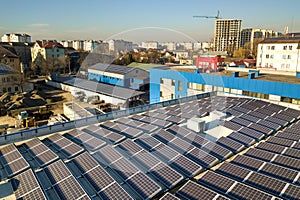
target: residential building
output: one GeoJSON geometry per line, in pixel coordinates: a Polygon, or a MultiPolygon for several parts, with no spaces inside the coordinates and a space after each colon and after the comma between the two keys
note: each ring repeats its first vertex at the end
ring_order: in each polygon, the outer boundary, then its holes
{"type": "Polygon", "coordinates": [[[247,29],[242,29],[241,34],[241,47],[245,47],[243,46],[247,43],[250,43],[250,48],[252,51],[253,47],[253,44],[256,39],[263,39],[277,37],[281,34],[272,30],[262,29],[245,28],[247,29]]]}
{"type": "Polygon", "coordinates": [[[60,43],[61,44],[65,47],[68,48],[69,47],[73,47],[73,41],[69,40],[64,40],[60,41],[60,43]]]}
{"type": "Polygon", "coordinates": [[[31,48],[34,44],[33,42],[29,43],[17,42],[1,42],[0,45],[18,56],[20,60],[21,72],[23,72],[27,69],[30,68],[32,59],[31,56],[31,48]]]}
{"type": "Polygon", "coordinates": [[[16,72],[21,72],[20,61],[20,60],[19,56],[17,56],[15,51],[13,47],[6,48],[2,46],[0,46],[0,63],[2,63],[9,66],[13,68],[13,70],[18,71],[16,72]]]}
{"type": "Polygon", "coordinates": [[[158,49],[159,46],[157,41],[145,41],[147,42],[142,42],[142,43],[141,47],[147,49],[158,49]]]}
{"type": "Polygon", "coordinates": [[[4,42],[27,42],[27,43],[31,42],[31,36],[27,34],[23,33],[25,34],[16,33],[12,33],[10,34],[5,34],[1,37],[1,41],[4,42]]]}
{"type": "Polygon", "coordinates": [[[99,63],[95,65],[88,68],[88,79],[91,80],[103,83],[130,88],[139,90],[144,88],[149,82],[149,72],[138,68],[131,67],[118,65],[106,64],[99,63]]]}
{"type": "Polygon", "coordinates": [[[0,63],[0,95],[1,95],[7,92],[12,93],[19,92],[21,91],[20,84],[20,73],[19,73],[10,66],[0,63]]]}
{"type": "Polygon", "coordinates": [[[215,20],[214,39],[214,51],[225,51],[230,55],[234,54],[233,53],[235,49],[236,50],[240,47],[241,39],[241,24],[242,20],[234,19],[217,19],[215,20]]]}
{"type": "Polygon", "coordinates": [[[256,67],[272,68],[278,70],[296,72],[300,72],[300,58],[299,54],[300,46],[300,37],[281,37],[279,38],[270,38],[266,39],[259,43],[258,47],[257,56],[257,62],[256,67]]]}
{"type": "Polygon", "coordinates": [[[176,43],[174,42],[160,42],[159,45],[161,49],[165,49],[171,51],[177,50],[176,49],[176,43]]]}
{"type": "Polygon", "coordinates": [[[193,43],[191,42],[177,42],[176,45],[176,50],[193,50],[193,43]]]}
{"type": "Polygon", "coordinates": [[[179,99],[179,98],[213,91],[224,92],[231,95],[245,96],[249,96],[277,102],[285,102],[293,104],[300,105],[300,79],[294,76],[289,76],[281,74],[264,74],[263,76],[259,75],[259,71],[244,70],[244,72],[230,71],[225,71],[213,73],[198,73],[198,70],[194,67],[187,68],[178,66],[163,66],[150,69],[150,104],[173,99],[179,99]]]}
{"type": "Polygon", "coordinates": [[[84,41],[82,40],[74,40],[72,46],[74,49],[79,50],[83,50],[84,48],[84,41]]]}
{"type": "Polygon", "coordinates": [[[120,40],[116,40],[112,39],[108,41],[107,41],[109,45],[109,52],[114,52],[127,51],[131,51],[133,48],[133,43],[128,41],[120,40]]]}
{"type": "Polygon", "coordinates": [[[65,49],[60,43],[53,41],[46,41],[45,43],[41,41],[36,41],[33,47],[31,47],[31,51],[32,63],[34,63],[39,69],[43,66],[47,65],[47,69],[50,69],[59,68],[65,67],[65,49]]]}

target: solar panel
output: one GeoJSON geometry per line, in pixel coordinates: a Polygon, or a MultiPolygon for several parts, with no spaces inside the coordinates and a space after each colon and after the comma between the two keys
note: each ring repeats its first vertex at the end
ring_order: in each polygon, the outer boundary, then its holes
{"type": "Polygon", "coordinates": [[[261,118],[253,116],[254,115],[247,114],[245,114],[239,117],[239,118],[247,120],[251,122],[256,123],[261,120],[261,118]]]}
{"type": "Polygon", "coordinates": [[[180,174],[167,165],[163,163],[160,162],[160,163],[156,165],[149,170],[149,174],[150,174],[166,186],[166,187],[170,189],[174,187],[183,180],[184,177],[180,174]]]}
{"type": "Polygon", "coordinates": [[[176,194],[181,197],[185,199],[193,200],[204,199],[210,200],[217,199],[227,199],[226,197],[222,196],[216,192],[213,191],[194,182],[190,181],[189,181],[177,191],[176,194]]]}
{"type": "Polygon", "coordinates": [[[260,108],[255,111],[268,115],[269,116],[275,115],[274,114],[277,112],[275,111],[269,110],[264,108],[260,108]]]}
{"type": "Polygon", "coordinates": [[[115,182],[113,178],[100,166],[99,165],[89,171],[83,174],[83,175],[93,186],[97,192],[98,192],[104,189],[109,185],[114,182],[115,182]]]}
{"type": "Polygon", "coordinates": [[[286,115],[282,113],[277,113],[274,115],[272,116],[282,120],[288,121],[290,123],[294,122],[296,119],[294,117],[286,115]]]}
{"type": "Polygon", "coordinates": [[[162,190],[160,186],[158,185],[144,174],[140,172],[139,172],[126,181],[127,184],[135,191],[136,191],[139,196],[143,199],[148,199],[152,198],[156,195],[162,190]]]}
{"type": "Polygon", "coordinates": [[[295,200],[300,199],[300,193],[299,186],[292,185],[288,185],[288,186],[284,192],[283,191],[282,197],[284,198],[291,199],[295,200]]]}
{"type": "Polygon", "coordinates": [[[166,122],[168,121],[153,118],[145,116],[133,115],[135,116],[131,116],[131,119],[137,120],[142,122],[155,125],[160,127],[163,128],[169,127],[169,126],[173,124],[170,122],[166,122]]]}
{"type": "Polygon", "coordinates": [[[132,159],[136,161],[138,165],[139,165],[147,171],[151,169],[153,167],[160,163],[160,160],[153,156],[149,153],[144,150],[139,151],[139,152],[132,156],[132,159]]]}
{"type": "Polygon", "coordinates": [[[292,169],[300,171],[300,161],[299,159],[291,158],[286,156],[280,155],[279,155],[271,162],[285,167],[292,169]]]}
{"type": "Polygon", "coordinates": [[[256,147],[256,148],[268,151],[275,153],[280,154],[285,150],[285,147],[279,145],[268,143],[263,142],[265,143],[259,143],[256,147]]]}
{"type": "Polygon", "coordinates": [[[234,117],[236,118],[232,118],[230,121],[234,123],[238,124],[242,126],[247,127],[251,124],[253,123],[249,121],[238,117],[234,117]]]}
{"type": "Polygon", "coordinates": [[[296,134],[288,132],[284,131],[285,132],[279,132],[276,134],[274,135],[277,137],[285,139],[292,140],[297,142],[300,141],[300,134],[298,133],[299,134],[295,133],[296,134]]]}
{"type": "Polygon", "coordinates": [[[125,158],[121,158],[111,164],[110,167],[113,170],[125,181],[132,176],[138,172],[140,171],[132,164],[126,159],[125,158]]]}
{"type": "Polygon", "coordinates": [[[263,133],[247,127],[243,127],[242,129],[237,132],[241,133],[242,133],[242,134],[252,138],[258,141],[264,138],[266,136],[263,133]]]}
{"type": "Polygon", "coordinates": [[[89,153],[85,152],[81,154],[72,159],[72,162],[78,167],[81,172],[81,173],[85,173],[90,170],[98,166],[99,165],[93,158],[89,153]]]}
{"type": "Polygon", "coordinates": [[[293,141],[281,138],[273,137],[269,137],[266,141],[266,142],[280,145],[288,147],[291,147],[295,142],[293,141]]]}
{"type": "Polygon", "coordinates": [[[207,186],[217,191],[225,194],[233,185],[235,182],[235,181],[231,179],[216,173],[212,171],[207,171],[198,181],[198,182],[207,186]]]}
{"type": "Polygon", "coordinates": [[[245,155],[255,158],[265,161],[270,162],[276,155],[277,154],[269,152],[262,150],[261,150],[254,148],[252,148],[248,150],[244,155],[245,155]]]}
{"type": "Polygon", "coordinates": [[[46,199],[34,174],[31,169],[29,169],[17,175],[12,179],[11,180],[12,188],[13,188],[16,199],[25,199],[29,197],[39,197],[39,199],[46,199]]]}
{"type": "Polygon", "coordinates": [[[250,146],[254,144],[255,142],[255,140],[254,139],[244,135],[237,132],[232,132],[234,133],[229,134],[227,137],[246,146],[250,146]]]}
{"type": "Polygon", "coordinates": [[[248,175],[248,174],[252,171],[241,167],[239,167],[233,164],[225,162],[224,162],[216,169],[216,173],[217,172],[224,175],[242,182],[248,175]]]}
{"type": "Polygon", "coordinates": [[[237,183],[228,193],[229,196],[235,199],[262,199],[271,200],[275,198],[272,195],[265,193],[261,191],[248,186],[240,183],[237,183]]]}
{"type": "Polygon", "coordinates": [[[44,168],[44,170],[49,179],[52,184],[53,185],[54,185],[58,182],[60,182],[64,179],[68,177],[71,177],[72,175],[71,173],[63,162],[64,161],[59,160],[51,164],[44,168]]]}
{"type": "Polygon", "coordinates": [[[29,168],[29,164],[27,162],[17,149],[13,144],[10,144],[0,149],[0,155],[0,160],[9,178],[29,168]]]}
{"type": "Polygon", "coordinates": [[[272,129],[276,131],[280,130],[282,126],[278,124],[265,120],[262,120],[257,123],[260,125],[265,126],[272,129]]]}
{"type": "Polygon", "coordinates": [[[287,126],[289,123],[288,121],[280,119],[276,117],[272,116],[269,116],[265,118],[266,121],[270,121],[270,122],[278,124],[282,126],[283,127],[287,126]]]}
{"type": "Polygon", "coordinates": [[[224,121],[223,126],[229,129],[236,131],[238,131],[243,128],[243,126],[233,122],[229,121],[224,121]]]}
{"type": "Polygon", "coordinates": [[[157,126],[150,124],[145,123],[138,121],[126,118],[120,118],[115,122],[130,126],[131,127],[139,129],[146,133],[149,133],[154,131],[159,128],[157,127],[159,126],[157,126]]]}
{"type": "MultiPolygon", "coordinates": [[[[269,117],[269,115],[254,111],[251,111],[251,112],[246,115],[248,115],[252,116],[258,119],[262,119],[261,120],[268,118],[266,117],[269,117]]],[[[251,117],[250,116],[249,121],[251,121],[251,117]]],[[[242,115],[241,117],[243,117],[242,115]]]]}
{"type": "Polygon", "coordinates": [[[104,147],[97,151],[93,154],[92,155],[96,160],[106,166],[107,166],[113,162],[114,162],[119,159],[122,158],[122,155],[115,149],[111,146],[108,145],[104,147]]]}
{"type": "Polygon", "coordinates": [[[247,156],[242,155],[238,155],[231,161],[229,162],[245,168],[256,171],[259,170],[264,163],[263,161],[252,158],[247,156]]]}
{"type": "Polygon", "coordinates": [[[77,181],[73,176],[71,176],[59,182],[53,186],[56,192],[57,192],[61,199],[74,199],[85,198],[89,199],[87,194],[86,193],[77,181]]]}
{"type": "Polygon", "coordinates": [[[209,168],[213,166],[219,162],[219,160],[215,157],[207,153],[200,149],[196,148],[193,149],[185,154],[187,157],[199,164],[205,167],[205,168],[209,168]]]}
{"type": "Polygon", "coordinates": [[[229,150],[213,142],[209,142],[205,144],[201,149],[205,150],[205,151],[214,156],[222,160],[223,160],[231,156],[232,154],[233,153],[229,150]]]}
{"type": "Polygon", "coordinates": [[[261,173],[268,175],[272,177],[276,177],[278,179],[292,183],[293,183],[295,179],[298,175],[298,172],[294,170],[290,169],[280,166],[269,163],[267,163],[258,171],[261,173]]]}
{"type": "Polygon", "coordinates": [[[239,152],[245,148],[246,147],[242,144],[230,139],[231,138],[223,137],[223,136],[217,140],[216,143],[226,148],[235,153],[239,152]]]}
{"type": "Polygon", "coordinates": [[[264,133],[266,135],[270,135],[275,131],[272,129],[268,128],[268,127],[257,124],[252,124],[248,127],[251,128],[257,131],[264,133]]]}
{"type": "Polygon", "coordinates": [[[178,156],[172,160],[171,160],[168,162],[169,166],[170,166],[178,171],[184,175],[191,178],[192,177],[193,177],[202,171],[203,169],[201,166],[191,160],[187,158],[182,155],[180,155],[178,156]]]}
{"type": "Polygon", "coordinates": [[[295,134],[299,134],[299,129],[297,128],[288,127],[283,131],[286,132],[295,134]]]}
{"type": "Polygon", "coordinates": [[[176,137],[172,134],[166,131],[161,129],[162,130],[160,130],[156,133],[152,135],[154,137],[164,143],[167,144],[176,137]]]}
{"type": "Polygon", "coordinates": [[[156,156],[163,160],[167,162],[175,157],[179,155],[179,153],[166,145],[162,143],[158,145],[159,146],[154,147],[152,151],[150,152],[152,153],[156,156]]]}
{"type": "Polygon", "coordinates": [[[150,136],[142,136],[144,137],[140,137],[135,140],[135,142],[141,146],[145,149],[149,151],[150,151],[158,145],[162,143],[161,142],[154,138],[150,136]]]}
{"type": "Polygon", "coordinates": [[[284,113],[284,114],[292,116],[296,118],[297,119],[299,119],[300,118],[300,114],[299,110],[296,110],[291,108],[287,108],[283,111],[284,113]]]}
{"type": "Polygon", "coordinates": [[[66,158],[71,158],[79,154],[84,151],[84,149],[77,145],[73,143],[61,149],[60,152],[65,155],[66,158]]]}
{"type": "Polygon", "coordinates": [[[99,194],[103,200],[118,199],[126,199],[133,200],[133,199],[121,186],[116,183],[113,183],[100,192],[99,194]]]}
{"type": "Polygon", "coordinates": [[[285,187],[286,185],[286,183],[277,179],[264,175],[257,173],[253,172],[250,176],[249,175],[245,181],[245,183],[252,185],[253,187],[257,187],[257,188],[266,192],[271,193],[275,195],[279,196],[285,187]]]}
{"type": "Polygon", "coordinates": [[[282,154],[286,156],[298,159],[300,159],[300,150],[294,149],[285,149],[287,150],[282,153],[282,154]]]}
{"type": "Polygon", "coordinates": [[[142,148],[136,144],[131,140],[128,139],[126,140],[121,143],[117,145],[120,149],[120,152],[124,155],[128,155],[130,156],[139,152],[143,149],[142,148]]]}

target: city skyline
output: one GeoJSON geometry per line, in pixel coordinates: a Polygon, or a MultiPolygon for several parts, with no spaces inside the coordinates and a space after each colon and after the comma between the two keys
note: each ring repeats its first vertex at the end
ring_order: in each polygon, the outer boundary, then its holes
{"type": "Polygon", "coordinates": [[[53,39],[64,40],[85,39],[106,40],[112,38],[117,39],[121,38],[135,42],[139,42],[148,40],[167,41],[212,41],[214,29],[214,19],[198,18],[193,18],[194,15],[215,16],[219,9],[221,18],[236,19],[242,19],[242,28],[249,28],[247,27],[271,29],[282,33],[287,25],[290,32],[295,32],[300,31],[300,21],[297,20],[300,16],[296,9],[300,6],[300,2],[296,0],[292,0],[276,2],[269,0],[263,1],[253,0],[249,6],[237,0],[225,1],[219,0],[215,0],[214,4],[210,2],[201,0],[177,1],[161,1],[155,0],[150,2],[133,0],[125,1],[116,0],[112,1],[100,1],[92,0],[87,3],[77,0],[54,1],[48,2],[39,2],[32,0],[25,1],[2,2],[2,7],[12,8],[14,9],[4,9],[0,14],[0,18],[5,19],[0,26],[0,31],[1,35],[14,32],[23,33],[27,33],[32,36],[32,40],[43,39],[53,39]]]}

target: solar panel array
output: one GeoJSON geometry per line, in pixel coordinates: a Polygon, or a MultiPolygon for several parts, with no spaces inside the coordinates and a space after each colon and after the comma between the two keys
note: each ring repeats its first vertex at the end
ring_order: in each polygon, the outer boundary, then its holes
{"type": "Polygon", "coordinates": [[[30,154],[30,158],[32,158],[37,163],[39,167],[43,167],[47,165],[52,162],[56,161],[59,157],[49,148],[38,139],[36,138],[29,141],[22,145],[26,150],[27,153],[30,154]]]}
{"type": "Polygon", "coordinates": [[[229,97],[210,97],[183,103],[179,105],[174,105],[135,115],[124,117],[74,130],[63,134],[53,134],[41,140],[36,138],[19,145],[9,145],[0,149],[0,173],[3,179],[9,178],[17,199],[148,199],[277,199],[299,199],[300,189],[300,144],[299,127],[300,111],[258,100],[229,97]],[[224,120],[223,126],[233,131],[229,135],[216,138],[197,133],[186,128],[186,121],[192,117],[201,117],[208,116],[214,109],[228,114],[229,118],[224,120]],[[231,155],[242,153],[232,158],[231,155]]]}
{"type": "Polygon", "coordinates": [[[84,149],[78,145],[66,138],[59,134],[54,134],[44,140],[44,143],[50,147],[54,151],[59,152],[59,154],[60,158],[65,159],[71,158],[75,156],[84,151],[84,149]]]}
{"type": "Polygon", "coordinates": [[[27,170],[17,175],[12,179],[11,180],[12,187],[15,194],[16,199],[44,199],[46,200],[46,198],[34,174],[32,170],[30,169],[27,170]]]}
{"type": "Polygon", "coordinates": [[[29,164],[28,163],[21,154],[16,147],[12,144],[10,144],[0,149],[0,160],[3,167],[8,177],[12,177],[17,174],[29,168],[29,164]]]}

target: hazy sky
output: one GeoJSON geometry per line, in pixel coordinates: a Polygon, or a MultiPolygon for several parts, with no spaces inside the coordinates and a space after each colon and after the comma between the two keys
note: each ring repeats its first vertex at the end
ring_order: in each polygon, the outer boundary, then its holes
{"type": "Polygon", "coordinates": [[[16,0],[12,1],[4,0],[0,0],[1,6],[0,19],[0,34],[15,32],[25,32],[31,35],[33,40],[40,39],[99,39],[104,40],[111,37],[128,39],[136,42],[149,40],[170,41],[176,40],[183,41],[193,40],[200,41],[210,41],[213,35],[214,23],[214,19],[209,19],[193,18],[192,15],[204,15],[215,16],[219,9],[221,18],[231,18],[242,19],[242,28],[250,27],[272,29],[276,31],[282,32],[287,25],[290,32],[300,32],[300,0],[294,0],[204,0],[91,0],[16,0]]]}

